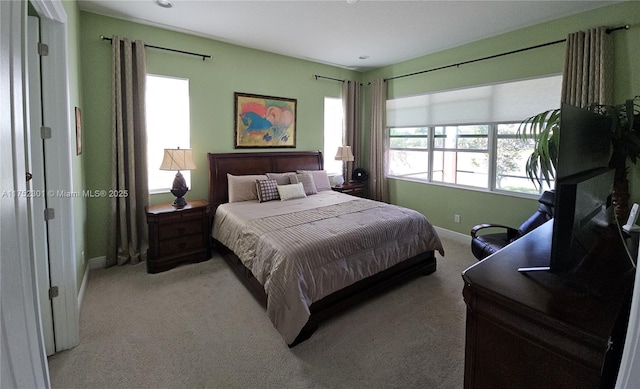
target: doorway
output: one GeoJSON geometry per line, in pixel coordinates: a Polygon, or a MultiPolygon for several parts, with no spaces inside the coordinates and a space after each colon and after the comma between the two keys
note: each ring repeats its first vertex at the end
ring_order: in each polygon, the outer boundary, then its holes
{"type": "MultiPolygon", "coordinates": [[[[72,142],[71,111],[68,88],[69,84],[67,60],[67,15],[61,0],[30,0],[32,7],[39,19],[40,34],[40,43],[47,46],[39,57],[40,67],[41,107],[30,107],[34,99],[29,99],[29,113],[40,111],[42,116],[41,121],[46,129],[42,130],[37,126],[31,126],[27,134],[30,146],[42,141],[41,179],[46,181],[45,205],[31,202],[41,207],[46,205],[47,215],[46,229],[42,228],[44,212],[34,208],[31,228],[36,229],[31,247],[35,257],[37,249],[48,258],[48,270],[41,269],[47,262],[42,260],[35,263],[38,281],[42,283],[38,289],[43,330],[47,320],[47,304],[41,301],[49,301],[52,320],[49,331],[53,331],[53,352],[69,349],[79,344],[79,313],[77,275],[77,261],[83,260],[76,255],[74,215],[74,201],[58,193],[73,193],[72,142]],[[49,284],[46,284],[47,272],[49,284]],[[52,288],[52,293],[49,299],[49,292],[52,288]]],[[[23,60],[30,61],[28,54],[23,60]]],[[[51,345],[46,348],[49,355],[51,345]]]]}

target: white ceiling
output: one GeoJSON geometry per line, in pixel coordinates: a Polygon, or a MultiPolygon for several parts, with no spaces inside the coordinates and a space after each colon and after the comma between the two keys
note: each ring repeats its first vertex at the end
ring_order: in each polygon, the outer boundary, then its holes
{"type": "MultiPolygon", "coordinates": [[[[351,4],[352,0],[242,1],[171,0],[174,6],[170,9],[162,8],[152,0],[109,1],[105,0],[80,0],[79,5],[82,10],[206,37],[234,44],[342,67],[360,70],[376,68],[450,48],[532,25],[611,4],[617,1],[440,1],[361,0],[351,4]]],[[[146,42],[150,44],[162,46],[162,42],[146,42]]]]}

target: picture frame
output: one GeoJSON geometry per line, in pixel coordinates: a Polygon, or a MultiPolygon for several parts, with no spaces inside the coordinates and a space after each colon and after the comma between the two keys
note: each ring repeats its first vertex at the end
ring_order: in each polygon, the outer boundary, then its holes
{"type": "Polygon", "coordinates": [[[234,97],[234,136],[236,149],[249,148],[296,148],[297,99],[293,99],[235,92],[234,97]]]}
{"type": "Polygon", "coordinates": [[[75,114],[76,136],[76,155],[81,155],[82,153],[82,121],[81,110],[79,107],[75,107],[75,114]]]}

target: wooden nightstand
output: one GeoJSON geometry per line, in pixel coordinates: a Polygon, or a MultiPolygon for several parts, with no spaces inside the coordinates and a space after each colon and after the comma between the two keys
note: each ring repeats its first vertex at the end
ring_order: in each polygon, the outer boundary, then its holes
{"type": "Polygon", "coordinates": [[[184,262],[201,262],[211,258],[210,229],[211,209],[208,202],[203,200],[190,201],[183,209],[176,209],[170,204],[155,205],[146,207],[146,211],[149,234],[149,248],[147,252],[147,273],[156,273],[168,270],[184,262]]]}
{"type": "Polygon", "coordinates": [[[340,186],[333,186],[332,188],[334,191],[360,197],[366,197],[366,186],[364,182],[360,182],[350,181],[349,183],[345,183],[340,186]]]}

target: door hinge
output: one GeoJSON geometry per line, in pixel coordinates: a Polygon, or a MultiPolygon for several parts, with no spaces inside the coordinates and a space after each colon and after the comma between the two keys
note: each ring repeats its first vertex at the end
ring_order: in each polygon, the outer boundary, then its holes
{"type": "Polygon", "coordinates": [[[52,134],[51,129],[50,127],[42,126],[41,127],[41,138],[43,139],[47,139],[51,138],[52,134]]]}
{"type": "Polygon", "coordinates": [[[46,208],[44,211],[44,220],[47,221],[51,220],[55,218],[55,213],[53,208],[46,208]]]}
{"type": "Polygon", "coordinates": [[[40,42],[38,42],[38,48],[37,48],[39,56],[48,56],[49,50],[48,45],[40,42]]]}
{"type": "Polygon", "coordinates": [[[52,286],[49,290],[49,299],[54,299],[52,298],[58,297],[59,293],[59,290],[57,286],[52,286]]]}

